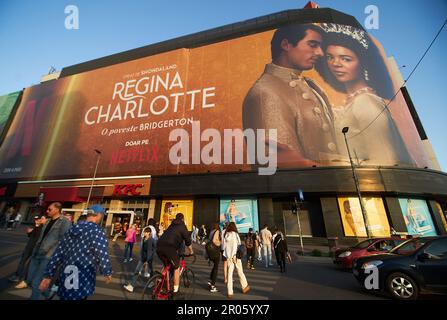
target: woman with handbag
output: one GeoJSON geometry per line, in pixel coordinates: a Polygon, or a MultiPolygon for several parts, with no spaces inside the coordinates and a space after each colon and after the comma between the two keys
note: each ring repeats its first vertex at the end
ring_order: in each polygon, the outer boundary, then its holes
{"type": "Polygon", "coordinates": [[[288,249],[286,240],[283,234],[280,230],[276,229],[275,230],[273,238],[273,244],[277,262],[280,267],[280,271],[281,273],[286,272],[286,255],[289,260],[290,258],[290,254],[288,253],[288,249]]]}
{"type": "Polygon", "coordinates": [[[233,272],[235,268],[239,278],[243,293],[248,293],[250,289],[247,280],[243,271],[242,262],[241,260],[243,255],[240,250],[241,240],[237,230],[236,224],[234,222],[230,222],[227,228],[224,236],[223,247],[224,252],[223,254],[226,258],[228,262],[227,284],[228,296],[231,299],[233,296],[233,272]]]}
{"type": "Polygon", "coordinates": [[[210,232],[209,241],[206,245],[206,250],[209,260],[213,262],[213,267],[210,274],[210,280],[208,281],[209,291],[213,293],[218,292],[218,290],[215,285],[217,277],[220,260],[220,256],[221,254],[220,250],[221,246],[221,234],[219,225],[220,224],[216,223],[212,225],[212,229],[210,232]]]}

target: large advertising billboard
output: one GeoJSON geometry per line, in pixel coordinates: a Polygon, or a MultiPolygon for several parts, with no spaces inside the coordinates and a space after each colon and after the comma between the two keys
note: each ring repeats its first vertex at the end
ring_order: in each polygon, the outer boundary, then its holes
{"type": "Polygon", "coordinates": [[[411,235],[432,236],[436,236],[437,234],[433,221],[428,208],[427,204],[425,200],[412,199],[404,198],[399,198],[399,202],[404,218],[408,233],[411,235]]]}
{"type": "Polygon", "coordinates": [[[7,128],[6,127],[9,122],[11,116],[13,112],[14,107],[18,98],[20,94],[20,92],[15,92],[6,95],[0,96],[0,144],[2,141],[2,139],[4,135],[7,128]]]}
{"type": "MultiPolygon", "coordinates": [[[[338,199],[344,232],[345,232],[345,236],[367,237],[364,219],[361,210],[359,198],[355,197],[340,197],[338,199]]],[[[363,199],[369,233],[370,236],[375,237],[385,237],[390,236],[390,228],[382,198],[369,198],[367,197],[363,199]]]]}
{"type": "Polygon", "coordinates": [[[259,231],[257,199],[221,199],[220,204],[220,227],[224,228],[226,223],[233,222],[235,223],[239,233],[248,233],[250,227],[255,231],[259,231]]]}
{"type": "Polygon", "coordinates": [[[1,178],[31,178],[88,177],[93,173],[96,159],[95,148],[102,152],[97,176],[116,176],[144,174],[158,175],[259,170],[259,167],[290,168],[349,165],[341,128],[349,126],[348,141],[359,164],[431,167],[401,93],[387,106],[398,87],[390,74],[385,55],[379,44],[366,33],[348,26],[329,24],[298,24],[195,48],[175,50],[74,75],[26,89],[16,116],[0,150],[1,178]]]}

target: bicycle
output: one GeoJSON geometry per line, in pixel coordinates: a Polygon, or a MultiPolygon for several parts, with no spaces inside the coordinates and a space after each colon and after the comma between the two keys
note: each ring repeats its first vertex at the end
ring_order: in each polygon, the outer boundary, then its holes
{"type": "MultiPolygon", "coordinates": [[[[172,266],[170,264],[166,264],[161,273],[157,273],[148,280],[143,290],[142,296],[142,300],[173,300],[173,295],[174,297],[170,276],[170,271],[172,266]]],[[[187,267],[184,258],[193,257],[191,264],[194,264],[196,260],[195,254],[186,255],[182,254],[180,257],[180,264],[179,268],[180,276],[180,291],[184,297],[185,300],[189,300],[193,296],[195,288],[195,276],[193,271],[187,267]]]]}

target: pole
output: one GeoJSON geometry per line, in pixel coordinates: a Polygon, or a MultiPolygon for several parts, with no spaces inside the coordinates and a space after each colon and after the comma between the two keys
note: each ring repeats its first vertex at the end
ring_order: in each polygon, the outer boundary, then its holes
{"type": "Polygon", "coordinates": [[[302,251],[302,255],[304,256],[304,250],[302,238],[302,234],[300,222],[299,215],[299,207],[297,202],[296,197],[294,197],[295,203],[297,209],[296,216],[297,214],[297,219],[299,231],[300,243],[302,251]]]}
{"type": "Polygon", "coordinates": [[[348,143],[346,136],[346,132],[347,132],[349,128],[345,127],[342,132],[343,132],[345,141],[352,170],[356,189],[358,196],[360,204],[362,214],[366,231],[366,234],[369,239],[369,231],[366,213],[365,209],[363,205],[363,201],[362,199],[358,181],[358,177],[357,177],[353,161],[351,155],[348,143]]]}
{"type": "Polygon", "coordinates": [[[88,208],[91,195],[94,183],[95,178],[96,176],[97,170],[99,163],[101,152],[99,150],[95,149],[95,151],[97,154],[97,160],[92,181],[89,192],[87,202],[86,209],[88,208]]]}

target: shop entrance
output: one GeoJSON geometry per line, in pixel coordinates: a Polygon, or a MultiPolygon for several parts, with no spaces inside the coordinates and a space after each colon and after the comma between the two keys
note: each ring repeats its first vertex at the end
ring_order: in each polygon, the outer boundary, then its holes
{"type": "Polygon", "coordinates": [[[299,230],[297,216],[300,219],[301,231],[303,237],[312,237],[311,225],[309,217],[309,210],[299,210],[298,214],[294,214],[291,210],[283,210],[283,219],[284,223],[285,235],[291,237],[299,237],[299,230]]]}
{"type": "Polygon", "coordinates": [[[110,236],[114,236],[117,233],[122,233],[126,231],[128,227],[134,223],[135,213],[134,211],[115,211],[109,210],[108,212],[107,210],[107,215],[106,228],[110,228],[110,236]]]}

